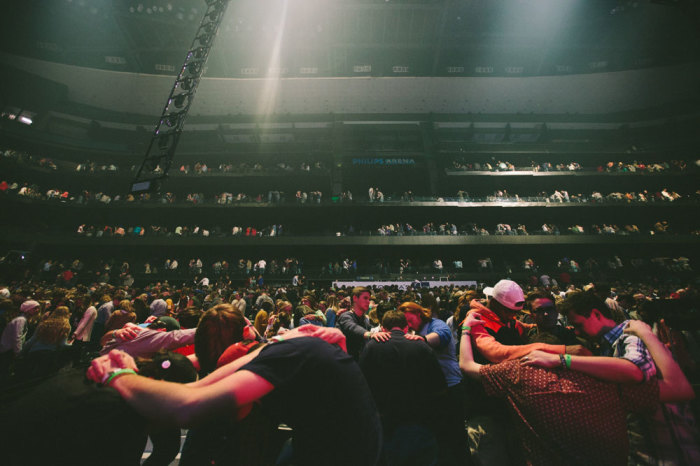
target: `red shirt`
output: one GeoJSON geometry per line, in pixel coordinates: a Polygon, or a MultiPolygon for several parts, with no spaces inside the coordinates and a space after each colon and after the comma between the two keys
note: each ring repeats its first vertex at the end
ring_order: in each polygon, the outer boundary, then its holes
{"type": "Polygon", "coordinates": [[[603,382],[578,372],[560,369],[550,370],[528,366],[521,366],[519,361],[514,360],[495,365],[484,365],[480,371],[487,396],[504,397],[516,424],[527,464],[534,465],[626,465],[629,449],[626,418],[628,412],[646,410],[657,406],[659,398],[659,388],[655,379],[643,384],[616,384],[603,382]]]}

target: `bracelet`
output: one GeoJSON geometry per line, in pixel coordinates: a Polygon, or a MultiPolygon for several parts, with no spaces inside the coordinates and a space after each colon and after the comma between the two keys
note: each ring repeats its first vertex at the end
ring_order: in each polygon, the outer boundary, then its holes
{"type": "Polygon", "coordinates": [[[465,335],[470,337],[471,335],[471,333],[467,331],[463,331],[462,334],[462,336],[466,336],[465,335]]]}
{"type": "Polygon", "coordinates": [[[117,330],[113,330],[112,335],[112,339],[116,341],[117,339],[117,338],[116,334],[117,330]]]}
{"type": "Polygon", "coordinates": [[[571,366],[572,358],[570,354],[566,354],[565,357],[566,363],[566,367],[567,369],[571,369],[571,366]]]}
{"type": "Polygon", "coordinates": [[[107,374],[103,377],[102,385],[109,385],[111,381],[118,377],[122,375],[128,374],[137,375],[136,371],[132,369],[128,368],[121,368],[123,369],[118,369],[107,374]]]}
{"type": "Polygon", "coordinates": [[[566,368],[567,368],[566,364],[565,355],[563,354],[559,354],[560,363],[561,367],[566,368]]]}
{"type": "Polygon", "coordinates": [[[463,325],[461,328],[462,331],[471,331],[471,327],[466,325],[463,325]]]}
{"type": "Polygon", "coordinates": [[[424,335],[419,335],[424,341],[425,342],[427,343],[427,337],[424,335]]]}

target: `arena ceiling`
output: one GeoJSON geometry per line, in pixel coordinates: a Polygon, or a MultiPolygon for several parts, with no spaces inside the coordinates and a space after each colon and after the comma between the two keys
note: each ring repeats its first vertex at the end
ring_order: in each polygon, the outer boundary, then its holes
{"type": "MultiPolygon", "coordinates": [[[[367,76],[387,77],[536,76],[607,72],[662,66],[698,61],[700,53],[699,3],[689,0],[650,1],[576,0],[231,0],[210,57],[206,77],[239,78],[290,77],[315,78],[367,76]]],[[[136,73],[174,75],[183,61],[205,9],[204,0],[26,0],[22,2],[5,2],[0,27],[0,50],[10,54],[87,67],[136,73]]]]}

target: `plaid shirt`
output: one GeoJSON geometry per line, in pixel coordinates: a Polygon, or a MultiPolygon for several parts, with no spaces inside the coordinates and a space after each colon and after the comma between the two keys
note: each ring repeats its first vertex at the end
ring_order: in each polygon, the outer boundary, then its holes
{"type": "Polygon", "coordinates": [[[623,358],[632,362],[642,371],[644,380],[647,381],[656,374],[656,368],[652,358],[645,345],[638,337],[623,333],[628,321],[624,321],[612,329],[604,335],[601,344],[601,356],[611,356],[617,358],[623,358]]]}

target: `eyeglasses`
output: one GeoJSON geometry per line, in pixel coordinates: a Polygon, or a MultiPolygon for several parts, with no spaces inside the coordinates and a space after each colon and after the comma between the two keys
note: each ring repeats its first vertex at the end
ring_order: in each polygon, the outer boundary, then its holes
{"type": "Polygon", "coordinates": [[[541,306],[536,308],[531,311],[534,313],[540,314],[556,312],[556,310],[555,306],[551,305],[549,306],[541,306]]]}

